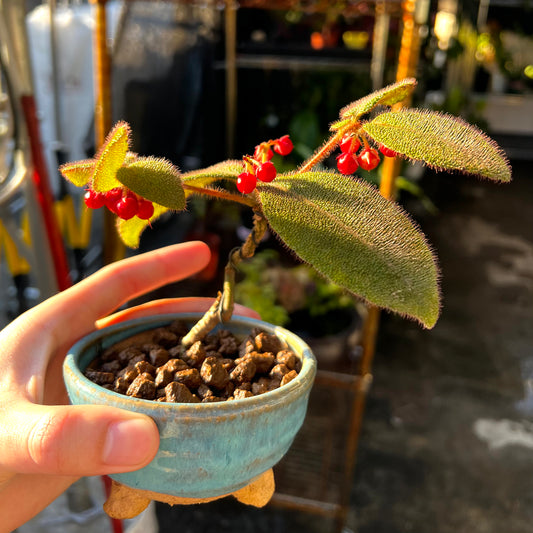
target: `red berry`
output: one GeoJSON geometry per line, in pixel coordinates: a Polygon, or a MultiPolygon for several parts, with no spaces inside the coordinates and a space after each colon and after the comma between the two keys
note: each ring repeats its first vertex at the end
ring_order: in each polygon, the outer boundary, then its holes
{"type": "Polygon", "coordinates": [[[153,216],[154,212],[154,206],[152,202],[144,198],[138,199],[138,208],[137,217],[143,220],[149,220],[153,216]]]}
{"type": "Polygon", "coordinates": [[[244,172],[239,175],[237,179],[237,183],[236,183],[238,191],[244,194],[248,194],[252,192],[256,187],[257,179],[255,175],[249,172],[244,172]]]}
{"type": "Polygon", "coordinates": [[[345,175],[349,175],[354,173],[358,169],[359,163],[358,165],[357,159],[355,155],[351,153],[341,154],[341,155],[337,157],[337,167],[340,172],[345,175]]]}
{"type": "Polygon", "coordinates": [[[123,190],[117,187],[110,190],[105,193],[105,204],[108,209],[115,214],[118,214],[117,210],[117,206],[118,202],[122,199],[123,194],[123,190]]]}
{"type": "Polygon", "coordinates": [[[379,147],[380,152],[384,155],[388,157],[394,157],[398,154],[395,151],[387,147],[382,144],[380,144],[379,147]]]}
{"type": "Polygon", "coordinates": [[[270,182],[274,180],[277,174],[276,168],[272,162],[266,161],[260,165],[256,173],[257,178],[263,182],[270,182]]]}
{"type": "Polygon", "coordinates": [[[116,206],[117,214],[119,217],[125,220],[129,220],[138,213],[138,201],[136,197],[133,193],[129,193],[119,201],[116,206]]]}
{"type": "Polygon", "coordinates": [[[362,153],[358,156],[358,160],[359,164],[363,169],[368,171],[372,170],[378,166],[380,162],[380,157],[378,153],[375,149],[369,148],[365,148],[362,153]]]}
{"type": "Polygon", "coordinates": [[[262,162],[271,160],[273,156],[273,153],[271,149],[266,145],[260,144],[255,147],[254,155],[254,159],[259,162],[262,162]]]}
{"type": "Polygon", "coordinates": [[[344,135],[339,144],[339,147],[342,153],[354,153],[358,150],[361,145],[360,139],[349,134],[344,135]]]}
{"type": "Polygon", "coordinates": [[[274,151],[280,155],[285,156],[291,152],[293,148],[293,144],[291,140],[288,135],[284,135],[275,141],[274,147],[274,151]]]}
{"type": "Polygon", "coordinates": [[[84,201],[87,207],[93,209],[99,209],[105,205],[106,197],[105,193],[101,193],[93,190],[89,188],[85,193],[84,197],[84,201]]]}

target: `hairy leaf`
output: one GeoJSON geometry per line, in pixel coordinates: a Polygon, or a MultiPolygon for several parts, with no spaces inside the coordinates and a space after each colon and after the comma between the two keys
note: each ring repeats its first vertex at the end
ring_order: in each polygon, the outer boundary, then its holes
{"type": "Polygon", "coordinates": [[[475,126],[471,125],[456,117],[436,112],[409,109],[382,113],[364,125],[361,129],[377,142],[412,160],[423,161],[430,166],[439,169],[454,170],[498,181],[507,182],[511,180],[511,168],[503,152],[496,143],[475,126]]]}
{"type": "Polygon", "coordinates": [[[161,205],[154,204],[154,214],[149,221],[139,219],[138,217],[134,217],[128,220],[124,220],[117,217],[117,227],[119,235],[124,244],[129,247],[134,249],[139,247],[140,237],[143,231],[156,219],[169,210],[161,205]]]}
{"type": "Polygon", "coordinates": [[[390,85],[380,90],[374,92],[342,108],[340,112],[341,119],[354,118],[358,118],[372,110],[375,107],[379,105],[386,105],[390,106],[394,104],[402,101],[409,96],[416,86],[417,82],[414,78],[407,78],[399,82],[390,85]]]}
{"type": "Polygon", "coordinates": [[[272,228],[290,249],[324,276],[370,303],[418,319],[425,327],[433,327],[439,314],[438,274],[435,260],[424,236],[397,205],[385,199],[374,187],[363,181],[328,172],[310,172],[297,175],[279,177],[271,184],[258,186],[264,214],[272,228]]]}
{"type": "Polygon", "coordinates": [[[228,179],[235,180],[239,174],[243,171],[243,165],[242,160],[228,160],[213,165],[204,169],[187,172],[182,175],[183,182],[187,184],[198,187],[205,187],[221,179],[228,179]]]}
{"type": "Polygon", "coordinates": [[[97,161],[92,180],[92,185],[93,189],[99,192],[105,192],[115,187],[119,187],[121,184],[116,178],[116,173],[125,161],[128,151],[130,130],[129,125],[125,122],[118,122],[108,135],[96,158],[97,161]]]}
{"type": "Polygon", "coordinates": [[[90,180],[96,165],[96,160],[92,159],[87,159],[65,164],[60,166],[59,170],[63,177],[72,183],[76,186],[81,187],[85,186],[90,180]]]}
{"type": "Polygon", "coordinates": [[[181,210],[185,208],[185,196],[182,185],[180,174],[177,168],[167,161],[163,159],[151,157],[141,158],[136,159],[133,163],[119,168],[117,172],[117,180],[123,185],[137,194],[152,201],[170,209],[181,210]]]}

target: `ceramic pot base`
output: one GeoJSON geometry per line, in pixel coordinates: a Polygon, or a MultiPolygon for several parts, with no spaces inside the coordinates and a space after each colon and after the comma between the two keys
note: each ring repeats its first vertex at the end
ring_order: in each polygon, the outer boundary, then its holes
{"type": "Polygon", "coordinates": [[[112,479],[110,494],[104,504],[104,511],[112,518],[121,520],[134,518],[146,509],[152,500],[174,505],[185,505],[205,503],[232,495],[241,503],[258,507],[263,507],[268,503],[274,494],[275,486],[273,471],[269,469],[246,486],[232,493],[210,498],[184,498],[158,493],[151,491],[131,488],[112,479]]]}

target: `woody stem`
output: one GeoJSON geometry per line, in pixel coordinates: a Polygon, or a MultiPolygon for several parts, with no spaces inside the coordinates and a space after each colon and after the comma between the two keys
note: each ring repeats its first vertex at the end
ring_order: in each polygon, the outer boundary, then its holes
{"type": "Polygon", "coordinates": [[[234,305],[234,300],[235,278],[237,267],[242,260],[253,257],[256,249],[260,243],[268,227],[266,220],[260,213],[254,212],[252,231],[241,246],[231,251],[224,272],[224,277],[223,292],[218,294],[212,306],[182,340],[183,346],[190,346],[199,340],[203,340],[208,333],[218,324],[230,320],[233,313],[234,305]]]}

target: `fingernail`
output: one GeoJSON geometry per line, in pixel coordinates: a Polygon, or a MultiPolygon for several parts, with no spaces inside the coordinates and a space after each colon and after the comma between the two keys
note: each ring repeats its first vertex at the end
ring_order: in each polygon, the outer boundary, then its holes
{"type": "Polygon", "coordinates": [[[155,438],[156,432],[155,424],[150,419],[144,418],[133,418],[131,419],[113,423],[109,426],[108,431],[103,449],[103,462],[108,465],[119,466],[133,466],[143,464],[153,456],[156,446],[155,438]]]}

